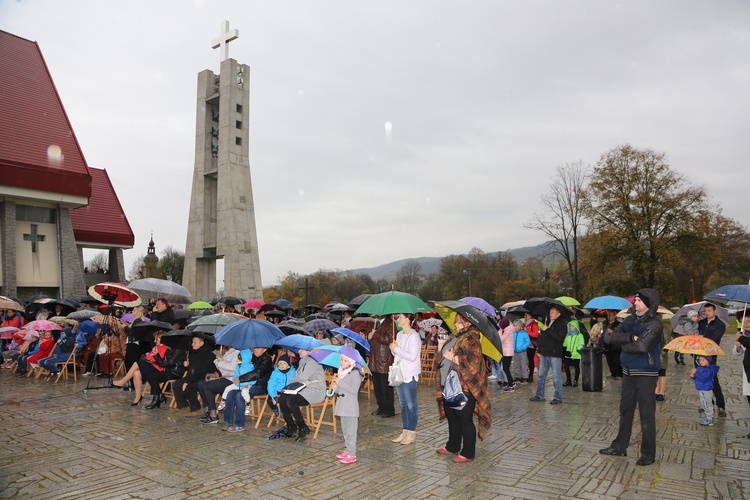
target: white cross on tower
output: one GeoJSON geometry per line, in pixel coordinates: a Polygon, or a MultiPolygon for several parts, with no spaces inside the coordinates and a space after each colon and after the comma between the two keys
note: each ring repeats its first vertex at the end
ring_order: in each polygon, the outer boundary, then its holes
{"type": "Polygon", "coordinates": [[[229,21],[224,20],[221,24],[221,29],[220,36],[216,38],[212,41],[212,49],[220,48],[220,61],[228,60],[228,43],[238,38],[240,32],[236,29],[229,30],[229,21]]]}

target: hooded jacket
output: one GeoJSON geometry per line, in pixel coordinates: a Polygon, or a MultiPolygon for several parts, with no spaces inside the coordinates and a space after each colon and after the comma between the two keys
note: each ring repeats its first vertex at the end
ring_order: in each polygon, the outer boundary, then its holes
{"type": "MultiPolygon", "coordinates": [[[[252,355],[250,361],[253,367],[252,371],[245,373],[239,377],[239,382],[250,382],[255,381],[257,386],[266,389],[270,377],[273,370],[273,361],[269,353],[266,351],[260,356],[252,355]]],[[[243,353],[243,360],[245,357],[243,353]]]]}
{"type": "Polygon", "coordinates": [[[579,351],[586,343],[583,335],[580,330],[580,322],[577,320],[573,320],[568,323],[568,330],[565,338],[563,342],[563,346],[566,352],[565,357],[573,360],[577,360],[581,359],[581,355],[579,351]],[[575,327],[575,331],[570,330],[571,325],[575,327]]]}
{"type": "Polygon", "coordinates": [[[563,358],[563,342],[567,333],[567,322],[561,316],[549,325],[546,330],[540,332],[538,342],[538,353],[543,356],[563,358]]]}
{"type": "Polygon", "coordinates": [[[623,374],[629,376],[657,376],[661,366],[661,351],[663,335],[663,324],[661,320],[656,314],[660,301],[660,292],[650,288],[643,288],[637,292],[647,297],[650,305],[646,313],[641,316],[636,315],[634,306],[630,308],[629,315],[618,327],[612,335],[612,344],[615,349],[621,348],[620,360],[623,370],[623,374]]]}

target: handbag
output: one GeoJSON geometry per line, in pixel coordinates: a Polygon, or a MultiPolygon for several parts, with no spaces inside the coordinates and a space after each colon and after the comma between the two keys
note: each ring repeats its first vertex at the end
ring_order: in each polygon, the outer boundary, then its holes
{"type": "Polygon", "coordinates": [[[401,385],[404,381],[404,376],[401,367],[401,362],[400,358],[395,358],[393,364],[389,367],[388,378],[388,382],[389,386],[395,387],[401,385]]]}
{"type": "Polygon", "coordinates": [[[468,400],[461,387],[459,375],[455,370],[451,370],[446,379],[442,394],[445,406],[456,410],[460,410],[464,408],[468,400]]]}

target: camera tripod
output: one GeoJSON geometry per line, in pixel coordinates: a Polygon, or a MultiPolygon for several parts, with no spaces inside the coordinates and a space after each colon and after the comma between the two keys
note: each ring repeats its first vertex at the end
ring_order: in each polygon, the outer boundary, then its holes
{"type": "Polygon", "coordinates": [[[104,323],[102,324],[100,341],[99,345],[106,342],[107,352],[109,356],[109,373],[106,381],[106,385],[98,387],[91,387],[92,380],[98,377],[100,373],[99,364],[100,360],[99,347],[94,353],[95,358],[92,364],[92,369],[85,389],[82,390],[85,395],[89,390],[107,389],[114,388],[113,381],[114,371],[113,366],[113,360],[111,356],[112,349],[112,342],[119,342],[120,352],[125,353],[117,329],[117,319],[114,315],[115,295],[104,295],[101,297],[107,300],[107,312],[104,323]],[[115,339],[111,338],[116,335],[115,339]]]}

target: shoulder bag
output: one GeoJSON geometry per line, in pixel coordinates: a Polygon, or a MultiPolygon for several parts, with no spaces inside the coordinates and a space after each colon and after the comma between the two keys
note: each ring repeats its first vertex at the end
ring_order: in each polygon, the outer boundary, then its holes
{"type": "Polygon", "coordinates": [[[462,389],[458,373],[452,369],[447,376],[443,389],[442,396],[446,407],[458,410],[463,409],[468,400],[462,389]]]}

